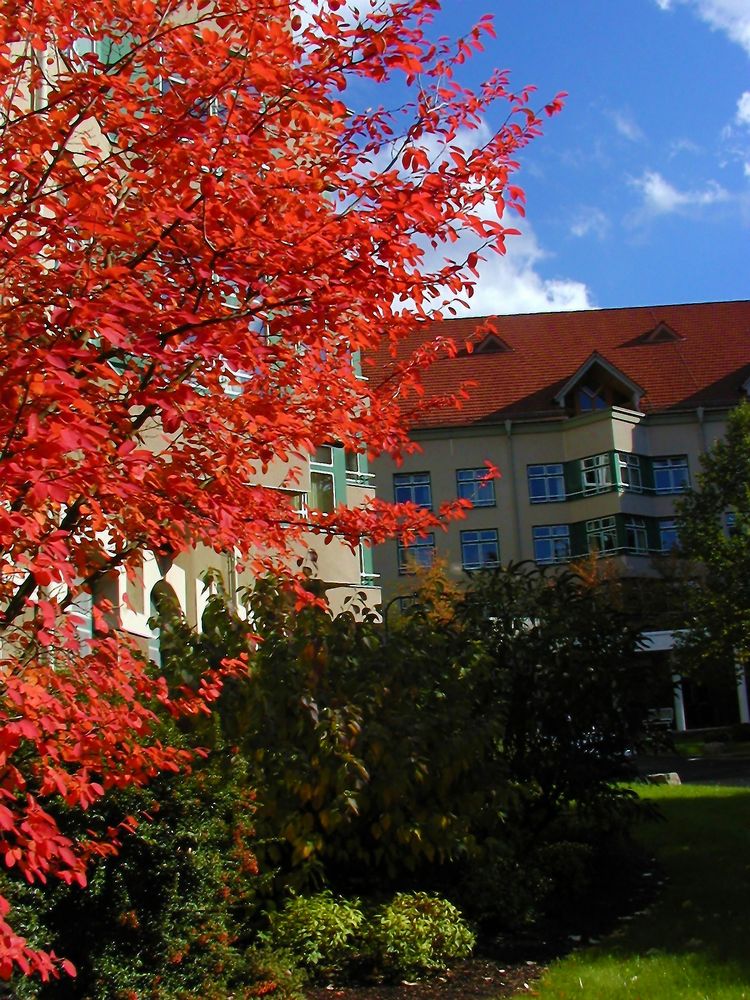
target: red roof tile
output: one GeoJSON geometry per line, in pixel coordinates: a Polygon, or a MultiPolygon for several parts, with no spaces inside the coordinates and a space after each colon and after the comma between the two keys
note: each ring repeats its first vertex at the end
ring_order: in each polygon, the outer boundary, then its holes
{"type": "MultiPolygon", "coordinates": [[[[431,408],[414,421],[414,427],[461,426],[507,419],[562,415],[553,397],[578,369],[595,351],[646,391],[639,406],[645,413],[696,407],[735,405],[742,395],[741,385],[750,377],[750,301],[737,301],[501,316],[490,318],[499,336],[510,350],[467,353],[463,346],[489,318],[469,318],[419,325],[412,336],[398,345],[397,361],[408,357],[417,347],[437,337],[452,339],[460,350],[456,357],[439,359],[422,374],[427,399],[452,393],[467,379],[477,382],[461,410],[431,408]],[[664,336],[664,328],[677,336],[664,336]]],[[[365,374],[377,385],[395,362],[385,348],[366,360],[365,374]]]]}

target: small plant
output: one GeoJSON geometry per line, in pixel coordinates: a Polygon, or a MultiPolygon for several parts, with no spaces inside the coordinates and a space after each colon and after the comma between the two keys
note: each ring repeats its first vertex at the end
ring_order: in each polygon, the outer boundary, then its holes
{"type": "Polygon", "coordinates": [[[316,977],[327,976],[345,971],[356,961],[365,924],[365,917],[357,900],[336,899],[330,892],[326,891],[313,896],[292,898],[283,909],[270,916],[270,930],[263,935],[264,941],[273,951],[281,950],[292,956],[298,966],[316,977]]]}
{"type": "Polygon", "coordinates": [[[415,975],[444,968],[452,961],[470,956],[475,943],[474,935],[456,907],[446,900],[421,892],[397,894],[391,902],[379,908],[374,914],[369,928],[367,944],[377,967],[390,976],[415,975]]]}

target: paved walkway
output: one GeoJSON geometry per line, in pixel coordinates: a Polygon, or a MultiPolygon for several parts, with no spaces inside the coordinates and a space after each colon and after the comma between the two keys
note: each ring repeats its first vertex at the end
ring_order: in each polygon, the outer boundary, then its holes
{"type": "Polygon", "coordinates": [[[639,774],[643,776],[650,773],[675,772],[679,774],[682,783],[699,784],[709,784],[750,787],[750,755],[741,757],[719,755],[687,758],[676,755],[658,756],[653,757],[640,756],[635,760],[639,774]]]}

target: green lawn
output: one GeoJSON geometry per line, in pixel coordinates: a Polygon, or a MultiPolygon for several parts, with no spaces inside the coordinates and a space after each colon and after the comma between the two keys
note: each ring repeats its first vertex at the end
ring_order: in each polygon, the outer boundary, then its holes
{"type": "Polygon", "coordinates": [[[655,903],[647,910],[622,923],[619,929],[604,941],[554,963],[540,985],[537,995],[546,1000],[621,1000],[750,1000],[750,789],[689,786],[667,787],[644,786],[642,794],[657,801],[668,822],[648,825],[639,834],[647,849],[658,857],[667,875],[667,884],[655,903]]]}

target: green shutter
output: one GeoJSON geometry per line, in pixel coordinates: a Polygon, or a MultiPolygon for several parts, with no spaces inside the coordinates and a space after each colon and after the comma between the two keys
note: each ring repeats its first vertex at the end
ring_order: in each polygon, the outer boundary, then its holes
{"type": "Polygon", "coordinates": [[[627,544],[626,519],[626,515],[620,513],[614,514],[615,520],[616,536],[617,548],[620,550],[625,548],[627,544]]]}
{"type": "Polygon", "coordinates": [[[573,499],[579,497],[582,493],[582,481],[580,467],[580,460],[567,461],[563,465],[565,490],[567,498],[573,499]]]}
{"type": "Polygon", "coordinates": [[[661,550],[661,541],[659,527],[659,519],[654,517],[646,517],[645,519],[648,544],[649,550],[653,552],[657,552],[661,550]]]}
{"type": "Polygon", "coordinates": [[[586,521],[578,521],[570,524],[571,553],[574,559],[587,555],[588,551],[586,529],[586,521]]]}
{"type": "Polygon", "coordinates": [[[654,487],[653,461],[651,457],[640,455],[641,465],[642,488],[645,493],[653,493],[654,487]]]}

